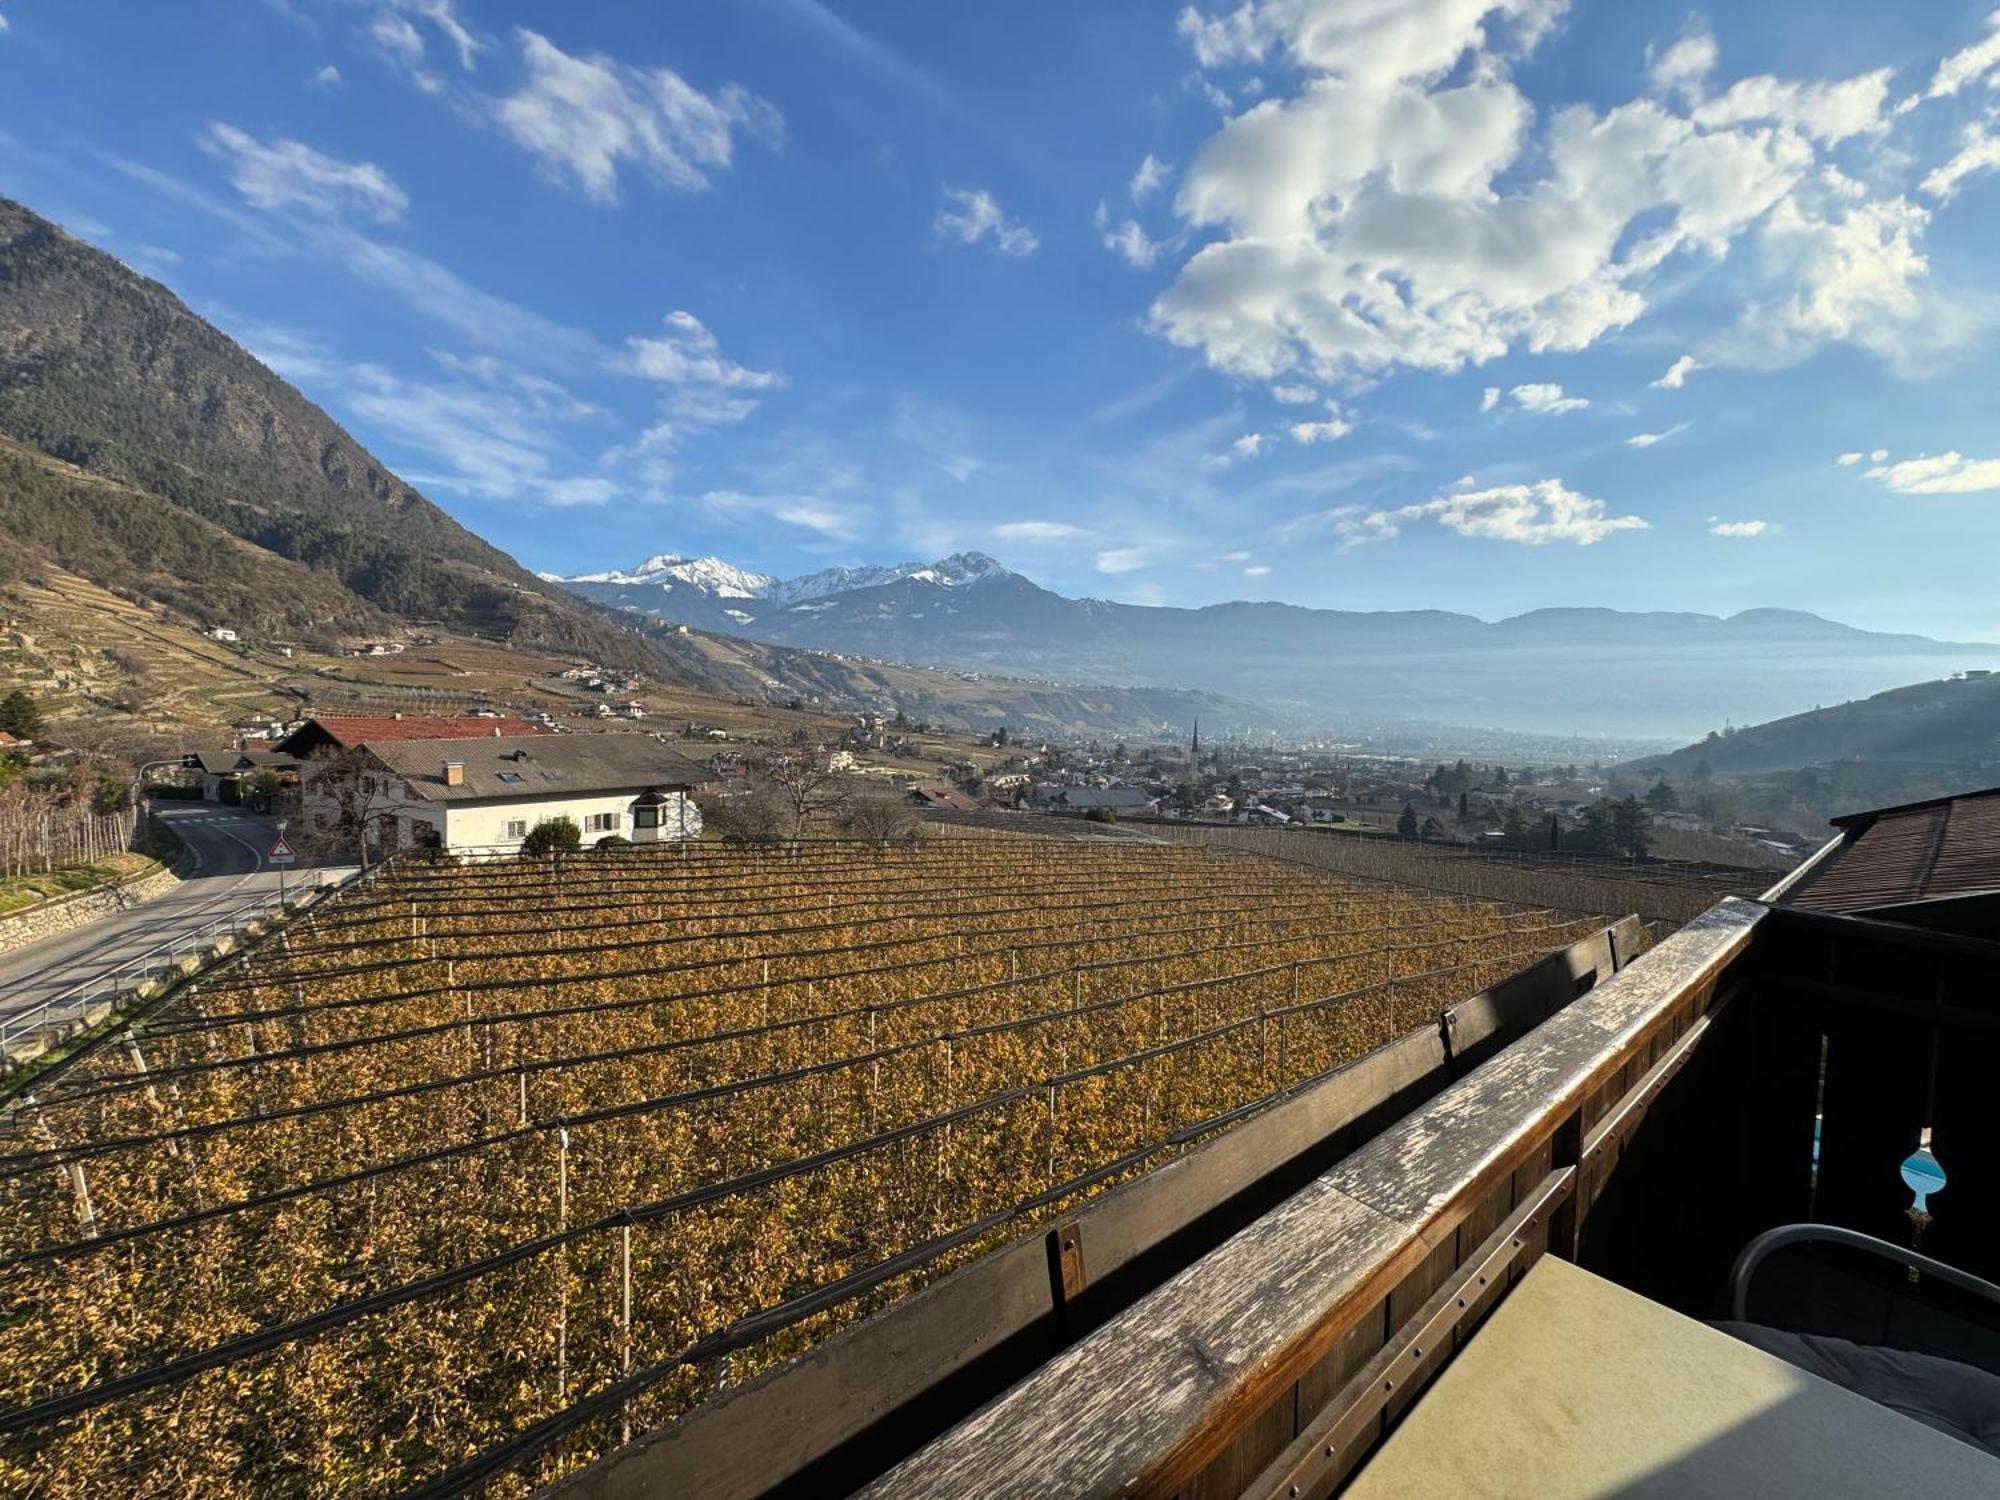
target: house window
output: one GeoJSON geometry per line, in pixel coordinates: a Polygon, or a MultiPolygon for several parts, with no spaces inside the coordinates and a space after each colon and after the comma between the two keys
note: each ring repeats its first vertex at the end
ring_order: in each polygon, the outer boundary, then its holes
{"type": "Polygon", "coordinates": [[[516,841],[525,839],[528,829],[526,820],[508,820],[505,825],[505,835],[508,840],[516,841]]]}
{"type": "Polygon", "coordinates": [[[654,806],[641,806],[633,809],[634,829],[655,829],[659,827],[660,808],[654,806]]]}
{"type": "Polygon", "coordinates": [[[592,833],[605,833],[614,832],[619,828],[620,816],[617,812],[589,813],[585,819],[585,831],[592,833]]]}

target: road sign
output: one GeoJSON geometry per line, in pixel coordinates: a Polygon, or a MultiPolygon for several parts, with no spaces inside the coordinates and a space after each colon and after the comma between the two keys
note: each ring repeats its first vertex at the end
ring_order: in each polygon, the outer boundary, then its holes
{"type": "Polygon", "coordinates": [[[271,862],[280,864],[292,862],[296,859],[295,851],[281,833],[276,839],[269,852],[268,857],[271,862]]]}

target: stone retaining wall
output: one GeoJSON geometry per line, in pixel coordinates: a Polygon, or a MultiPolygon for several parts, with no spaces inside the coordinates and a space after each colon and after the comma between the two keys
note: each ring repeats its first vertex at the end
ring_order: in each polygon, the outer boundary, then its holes
{"type": "Polygon", "coordinates": [[[63,897],[0,919],[0,952],[6,952],[52,937],[166,894],[178,886],[181,878],[170,869],[163,868],[124,883],[63,897]]]}

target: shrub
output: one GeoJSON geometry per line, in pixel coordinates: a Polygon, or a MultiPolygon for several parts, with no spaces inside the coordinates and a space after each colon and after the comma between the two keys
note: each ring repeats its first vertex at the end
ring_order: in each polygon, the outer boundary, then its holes
{"type": "Polygon", "coordinates": [[[613,833],[602,836],[595,842],[595,847],[600,850],[616,849],[632,847],[631,840],[623,835],[613,833]]]}
{"type": "Polygon", "coordinates": [[[581,830],[573,819],[566,817],[541,820],[527,835],[520,847],[524,855],[537,856],[561,850],[577,850],[581,844],[581,830]]]}
{"type": "Polygon", "coordinates": [[[1115,823],[1117,819],[1116,811],[1108,807],[1095,807],[1086,811],[1084,815],[1085,820],[1097,823],[1115,823]]]}

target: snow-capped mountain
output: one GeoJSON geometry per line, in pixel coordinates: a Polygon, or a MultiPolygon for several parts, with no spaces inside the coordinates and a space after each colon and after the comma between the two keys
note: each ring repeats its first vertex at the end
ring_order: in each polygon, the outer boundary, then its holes
{"type": "Polygon", "coordinates": [[[633,570],[556,581],[596,602],[673,623],[764,642],[952,670],[1027,676],[1070,684],[1197,688],[1300,713],[1355,720],[1469,724],[1548,731],[1550,683],[1590,683],[1556,730],[1688,737],[1726,719],[1757,722],[1814,702],[1839,702],[1967,666],[1990,667],[1995,648],[1864,632],[1795,611],[1750,610],[1727,619],[1695,614],[1643,614],[1604,609],[1542,610],[1496,622],[1440,610],[1361,612],[1235,601],[1191,610],[1071,598],[1047,590],[980,553],[962,553],[933,562],[831,569],[781,582],[710,559],[655,558],[633,570]]]}
{"type": "Polygon", "coordinates": [[[633,567],[567,576],[542,573],[543,578],[597,602],[679,623],[735,632],[765,616],[861,591],[903,584],[952,590],[983,582],[1017,577],[990,556],[968,551],[930,562],[831,568],[785,580],[749,571],[714,557],[687,557],[670,553],[658,554],[633,567]]]}

